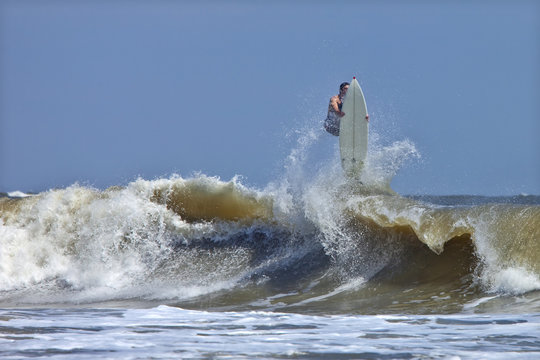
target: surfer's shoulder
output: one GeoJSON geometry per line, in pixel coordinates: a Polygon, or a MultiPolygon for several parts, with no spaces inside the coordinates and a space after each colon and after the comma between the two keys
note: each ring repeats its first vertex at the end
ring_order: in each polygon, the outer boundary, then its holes
{"type": "Polygon", "coordinates": [[[339,95],[335,95],[330,98],[330,104],[335,104],[337,105],[341,103],[341,101],[339,95]]]}

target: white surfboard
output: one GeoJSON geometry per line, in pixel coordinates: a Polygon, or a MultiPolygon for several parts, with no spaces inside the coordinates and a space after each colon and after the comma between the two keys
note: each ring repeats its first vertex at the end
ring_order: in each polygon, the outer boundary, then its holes
{"type": "Polygon", "coordinates": [[[342,109],[345,114],[340,121],[340,131],[339,135],[340,151],[342,166],[347,176],[358,178],[362,170],[367,155],[368,143],[368,122],[367,109],[363,93],[356,78],[353,78],[344,99],[342,109]]]}

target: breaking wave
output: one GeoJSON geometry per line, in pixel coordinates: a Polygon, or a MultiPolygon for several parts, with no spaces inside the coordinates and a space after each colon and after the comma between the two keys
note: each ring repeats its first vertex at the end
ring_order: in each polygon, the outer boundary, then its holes
{"type": "Polygon", "coordinates": [[[284,178],[260,190],[246,186],[237,178],[226,181],[200,174],[185,178],[177,175],[155,180],[138,179],[125,186],[103,190],[77,185],[29,196],[3,196],[0,200],[0,303],[5,306],[60,303],[163,302],[185,306],[233,309],[237,307],[314,311],[324,308],[331,312],[350,311],[363,312],[452,311],[466,307],[488,295],[522,294],[540,289],[540,199],[534,196],[497,199],[466,197],[404,197],[391,190],[390,181],[404,161],[418,156],[413,143],[404,141],[371,149],[363,184],[351,184],[342,175],[335,161],[319,167],[314,174],[305,175],[306,149],[318,140],[315,133],[306,133],[287,160],[284,178]]]}

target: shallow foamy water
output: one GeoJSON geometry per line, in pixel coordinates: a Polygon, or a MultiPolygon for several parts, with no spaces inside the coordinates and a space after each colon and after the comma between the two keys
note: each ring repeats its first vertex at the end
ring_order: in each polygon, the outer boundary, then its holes
{"type": "Polygon", "coordinates": [[[342,359],[363,358],[405,358],[533,359],[540,357],[540,315],[462,315],[404,316],[396,315],[352,316],[344,315],[322,316],[267,312],[216,312],[196,311],[164,306],[150,309],[74,309],[6,310],[0,311],[2,322],[0,333],[0,356],[6,359],[17,359],[29,357],[68,358],[72,359],[111,358],[139,359],[190,358],[196,359],[207,358],[219,359],[232,358],[338,358],[342,359]]]}

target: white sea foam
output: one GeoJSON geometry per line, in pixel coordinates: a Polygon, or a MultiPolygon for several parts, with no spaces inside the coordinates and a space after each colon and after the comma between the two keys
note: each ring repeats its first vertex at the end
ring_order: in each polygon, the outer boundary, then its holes
{"type": "Polygon", "coordinates": [[[65,358],[66,354],[75,359],[103,357],[104,353],[123,358],[213,358],[217,359],[236,358],[281,358],[293,354],[302,354],[307,358],[425,358],[510,359],[536,359],[540,354],[537,345],[540,319],[537,315],[432,315],[426,316],[410,315],[378,316],[342,315],[320,316],[256,311],[236,312],[219,312],[187,310],[164,306],[156,308],[124,310],[120,309],[74,310],[58,309],[17,311],[1,310],[0,315],[4,320],[4,328],[10,332],[9,340],[1,340],[0,356],[18,358],[47,354],[49,358],[65,358]]]}
{"type": "Polygon", "coordinates": [[[491,274],[484,274],[489,278],[490,290],[496,292],[501,292],[511,294],[520,294],[535,290],[540,290],[540,280],[537,275],[521,267],[515,267],[513,268],[507,268],[496,271],[490,270],[491,274]]]}
{"type": "Polygon", "coordinates": [[[28,194],[21,191],[12,191],[7,193],[8,196],[14,198],[22,198],[32,196],[32,194],[28,194]]]}

